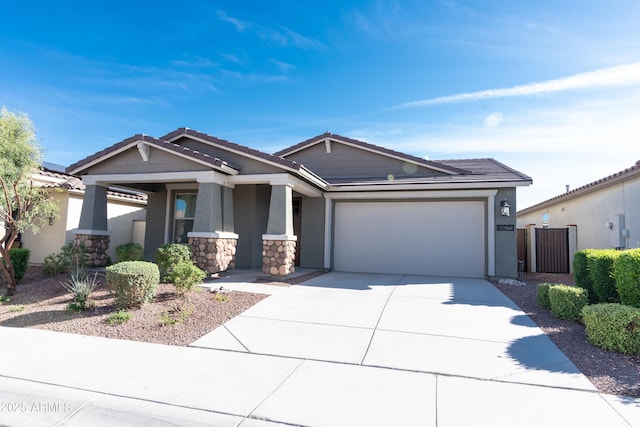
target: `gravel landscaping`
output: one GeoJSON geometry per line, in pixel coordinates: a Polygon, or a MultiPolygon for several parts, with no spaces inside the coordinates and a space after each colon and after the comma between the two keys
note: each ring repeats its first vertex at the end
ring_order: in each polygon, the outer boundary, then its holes
{"type": "MultiPolygon", "coordinates": [[[[104,277],[100,277],[100,286],[91,295],[91,300],[95,302],[95,309],[78,312],[71,312],[65,309],[73,299],[71,295],[65,291],[60,282],[67,280],[67,276],[48,277],[41,274],[40,269],[31,266],[18,287],[16,295],[11,297],[11,301],[0,306],[0,326],[39,328],[62,332],[175,345],[188,345],[266,297],[266,295],[241,292],[232,292],[221,294],[214,294],[205,289],[189,293],[188,300],[179,295],[172,284],[160,284],[154,301],[138,309],[126,310],[132,315],[130,320],[119,324],[110,324],[106,321],[110,315],[118,311],[114,303],[114,299],[105,286],[104,277]]],[[[5,294],[4,289],[0,288],[0,294],[5,294]]]]}
{"type": "MultiPolygon", "coordinates": [[[[108,324],[108,317],[117,311],[113,298],[105,288],[104,277],[100,278],[100,286],[90,297],[95,303],[94,309],[78,312],[71,312],[66,309],[73,297],[63,289],[60,281],[68,280],[67,276],[48,277],[43,275],[38,267],[30,267],[17,289],[17,294],[0,306],[0,326],[37,328],[63,332],[174,345],[188,345],[266,297],[262,295],[243,292],[215,293],[204,290],[191,292],[187,300],[179,295],[171,284],[160,284],[155,300],[140,309],[128,310],[132,319],[120,324],[108,324]]],[[[640,356],[632,356],[604,350],[590,344],[587,340],[584,326],[579,323],[552,318],[548,310],[538,307],[536,303],[537,284],[542,282],[573,284],[571,275],[527,274],[524,278],[526,286],[519,286],[494,283],[494,285],[531,317],[551,339],[591,381],[603,393],[640,397],[640,356]]],[[[287,286],[307,280],[324,272],[315,272],[282,282],[262,281],[274,285],[287,286]]],[[[5,293],[4,288],[0,288],[0,295],[5,293]]]]}

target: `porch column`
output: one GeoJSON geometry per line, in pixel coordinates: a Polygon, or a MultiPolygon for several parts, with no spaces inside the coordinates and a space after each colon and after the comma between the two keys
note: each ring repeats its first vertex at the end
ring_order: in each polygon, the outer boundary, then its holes
{"type": "Polygon", "coordinates": [[[262,236],[263,242],[263,272],[267,274],[283,276],[295,272],[295,254],[297,237],[293,233],[292,188],[287,185],[276,185],[271,187],[271,194],[268,223],[267,228],[267,233],[262,236]]]}
{"type": "Polygon", "coordinates": [[[194,255],[196,264],[199,268],[211,274],[235,268],[235,261],[236,247],[238,235],[233,232],[233,190],[213,182],[199,182],[193,230],[188,233],[189,244],[194,255]]]}
{"type": "Polygon", "coordinates": [[[108,259],[107,252],[110,242],[110,233],[107,226],[107,188],[99,185],[86,185],[83,201],[78,229],[74,230],[74,245],[79,246],[84,246],[87,250],[90,266],[103,266],[107,265],[108,259]]]}

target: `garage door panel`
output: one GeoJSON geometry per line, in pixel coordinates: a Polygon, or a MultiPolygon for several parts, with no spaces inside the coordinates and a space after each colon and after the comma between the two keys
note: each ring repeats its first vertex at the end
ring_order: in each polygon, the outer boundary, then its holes
{"type": "Polygon", "coordinates": [[[341,271],[442,275],[468,277],[482,277],[485,273],[485,258],[484,203],[479,201],[467,202],[337,202],[335,209],[334,250],[334,270],[341,271]]]}

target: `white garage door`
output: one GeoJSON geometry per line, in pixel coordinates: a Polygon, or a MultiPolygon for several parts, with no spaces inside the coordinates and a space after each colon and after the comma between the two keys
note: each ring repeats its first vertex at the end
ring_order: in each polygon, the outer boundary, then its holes
{"type": "Polygon", "coordinates": [[[338,202],[335,206],[334,249],[333,263],[335,271],[415,274],[463,277],[485,277],[485,207],[482,201],[441,201],[407,202],[397,201],[393,202],[338,202]]]}

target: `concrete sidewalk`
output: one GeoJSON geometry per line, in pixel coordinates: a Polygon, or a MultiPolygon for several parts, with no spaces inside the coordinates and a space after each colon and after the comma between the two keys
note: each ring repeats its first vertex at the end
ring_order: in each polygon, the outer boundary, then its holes
{"type": "Polygon", "coordinates": [[[596,425],[619,426],[640,425],[640,400],[602,395],[521,311],[487,282],[481,280],[329,273],[300,285],[285,287],[187,348],[57,333],[46,331],[0,327],[0,425],[213,425],[217,426],[338,425],[388,426],[395,425],[451,426],[472,425],[596,425]]]}

